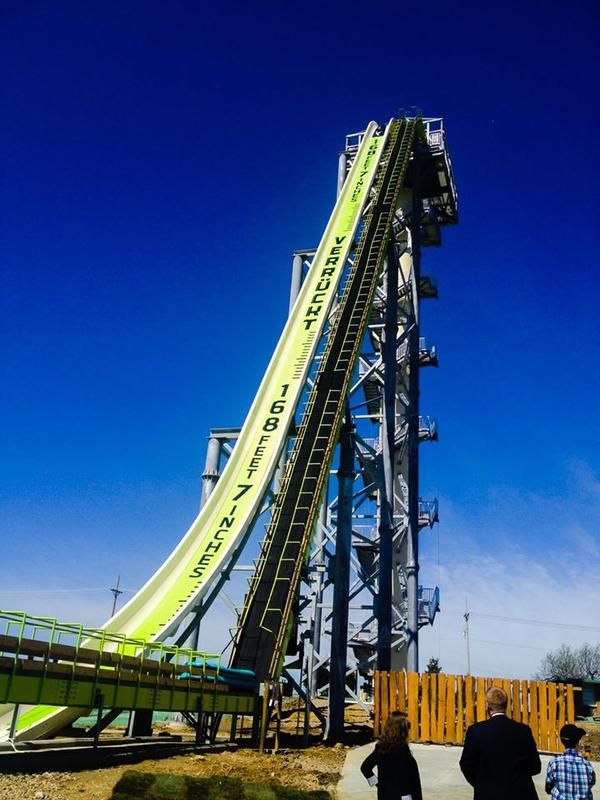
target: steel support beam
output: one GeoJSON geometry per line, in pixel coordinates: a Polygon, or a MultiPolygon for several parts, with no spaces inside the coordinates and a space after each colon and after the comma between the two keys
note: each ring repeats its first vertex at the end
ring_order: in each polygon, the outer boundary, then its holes
{"type": "Polygon", "coordinates": [[[329,483],[327,483],[317,525],[314,542],[315,554],[313,561],[313,588],[312,621],[309,646],[307,674],[308,684],[311,698],[317,693],[317,665],[322,647],[322,600],[325,577],[325,556],[324,552],[325,538],[324,532],[329,524],[327,494],[328,496],[329,483]]]}
{"type": "Polygon", "coordinates": [[[379,551],[379,576],[376,614],[378,622],[377,659],[377,668],[381,671],[389,671],[391,666],[392,592],[392,569],[394,526],[394,509],[396,406],[396,379],[397,367],[396,344],[398,324],[398,264],[394,243],[389,248],[387,260],[384,340],[382,348],[384,375],[383,412],[381,436],[382,446],[383,488],[380,494],[379,551]]]}
{"type": "Polygon", "coordinates": [[[414,319],[409,338],[409,394],[408,439],[408,527],[406,569],[407,591],[407,613],[406,628],[407,650],[407,671],[418,672],[419,664],[418,629],[419,535],[419,351],[420,331],[418,307],[418,288],[420,280],[420,227],[422,204],[420,193],[420,146],[417,139],[412,164],[412,186],[413,192],[411,221],[412,275],[414,319]]]}
{"type": "Polygon", "coordinates": [[[352,540],[353,485],[355,476],[354,467],[354,448],[353,433],[354,427],[349,409],[347,406],[345,422],[340,435],[340,450],[338,476],[338,496],[335,557],[333,568],[333,599],[332,636],[330,658],[329,719],[328,740],[332,742],[341,741],[343,737],[345,704],[349,606],[350,565],[352,540]]]}
{"type": "Polygon", "coordinates": [[[346,178],[347,172],[347,154],[343,152],[339,154],[338,165],[337,196],[339,196],[346,178]]]}
{"type": "Polygon", "coordinates": [[[294,254],[292,262],[292,272],[290,290],[289,313],[290,315],[301,288],[303,277],[303,257],[299,254],[294,254]]]}
{"type": "Polygon", "coordinates": [[[219,470],[222,445],[221,439],[214,436],[209,436],[205,465],[204,471],[202,475],[202,488],[200,506],[202,508],[216,485],[220,476],[219,470]]]}

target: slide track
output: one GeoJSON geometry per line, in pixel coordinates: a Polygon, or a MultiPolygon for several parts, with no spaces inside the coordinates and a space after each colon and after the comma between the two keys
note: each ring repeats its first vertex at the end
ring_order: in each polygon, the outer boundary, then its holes
{"type": "MultiPolygon", "coordinates": [[[[335,206],[308,274],[255,398],[233,452],[216,487],[188,531],[166,560],[131,600],[101,627],[106,631],[145,641],[163,641],[175,633],[188,614],[225,579],[253,525],[287,439],[288,433],[346,264],[381,160],[383,139],[377,135],[377,124],[372,122],[368,127],[349,174],[335,206]]],[[[84,710],[39,705],[20,714],[15,739],[32,739],[53,734],[75,720],[84,710]]],[[[0,741],[8,739],[13,709],[5,706],[0,721],[0,741]]],[[[94,642],[85,642],[84,646],[93,647],[94,642]]]]}
{"type": "Polygon", "coordinates": [[[376,180],[371,201],[354,260],[329,336],[325,350],[275,503],[273,513],[255,574],[247,596],[231,662],[233,667],[253,670],[259,681],[275,679],[279,676],[293,619],[293,611],[303,565],[306,560],[329,469],[343,419],[350,383],[368,321],[373,299],[389,243],[400,190],[404,183],[416,130],[415,120],[391,120],[387,128],[383,157],[376,180]]]}

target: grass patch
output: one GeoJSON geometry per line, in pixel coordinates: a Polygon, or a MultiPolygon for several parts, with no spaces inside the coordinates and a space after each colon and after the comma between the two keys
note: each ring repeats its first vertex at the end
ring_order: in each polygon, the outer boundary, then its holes
{"type": "Polygon", "coordinates": [[[285,786],[275,783],[268,784],[244,783],[237,778],[217,777],[195,778],[178,775],[144,773],[132,770],[125,772],[114,788],[111,800],[332,800],[327,791],[307,791],[285,786]]]}

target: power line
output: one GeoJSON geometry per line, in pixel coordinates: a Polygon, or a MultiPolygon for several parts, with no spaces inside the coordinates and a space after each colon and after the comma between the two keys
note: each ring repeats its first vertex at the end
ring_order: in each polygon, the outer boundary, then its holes
{"type": "Polygon", "coordinates": [[[488,619],[495,619],[510,622],[515,622],[519,623],[560,628],[565,629],[577,630],[600,631],[600,627],[595,626],[581,625],[574,623],[562,623],[558,622],[544,621],[513,617],[475,612],[471,611],[471,616],[475,616],[488,619]]]}
{"type": "Polygon", "coordinates": [[[543,651],[547,651],[547,646],[537,646],[495,641],[475,639],[470,640],[478,643],[482,643],[495,645],[499,645],[505,647],[530,649],[543,651]]]}
{"type": "MultiPolygon", "coordinates": [[[[496,641],[486,640],[470,637],[470,642],[489,644],[512,648],[520,648],[547,651],[547,646],[538,646],[496,641]]],[[[460,637],[441,637],[442,641],[451,642],[457,642],[460,637]]]]}
{"type": "MultiPolygon", "coordinates": [[[[98,592],[106,592],[106,587],[94,587],[92,588],[82,588],[60,589],[8,589],[0,590],[0,594],[8,595],[17,594],[50,594],[67,593],[98,592]]],[[[120,589],[120,593],[135,593],[135,590],[127,589],[120,589]]]]}

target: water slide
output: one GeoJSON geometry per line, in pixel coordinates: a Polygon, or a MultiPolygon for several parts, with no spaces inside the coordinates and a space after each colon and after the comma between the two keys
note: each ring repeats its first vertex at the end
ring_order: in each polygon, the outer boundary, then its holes
{"type": "Polygon", "coordinates": [[[244,605],[231,663],[234,667],[252,670],[260,681],[275,680],[279,677],[292,624],[302,568],[308,556],[312,536],[343,419],[349,388],[390,240],[399,195],[404,183],[416,130],[415,121],[393,119],[387,127],[380,166],[351,270],[329,332],[327,342],[278,494],[257,567],[244,605]]]}
{"type": "MultiPolygon", "coordinates": [[[[256,395],[234,450],[213,492],[188,531],[166,560],[130,601],[102,626],[107,631],[149,641],[161,641],[174,634],[185,618],[211,590],[251,529],[285,444],[290,426],[352,247],[381,160],[384,137],[377,135],[377,123],[370,123],[324,233],[309,272],[256,395]]],[[[33,739],[54,734],[82,714],[77,709],[37,706],[24,711],[18,719],[15,740],[33,739]]],[[[0,720],[0,741],[8,737],[13,707],[4,707],[0,720]]]]}

